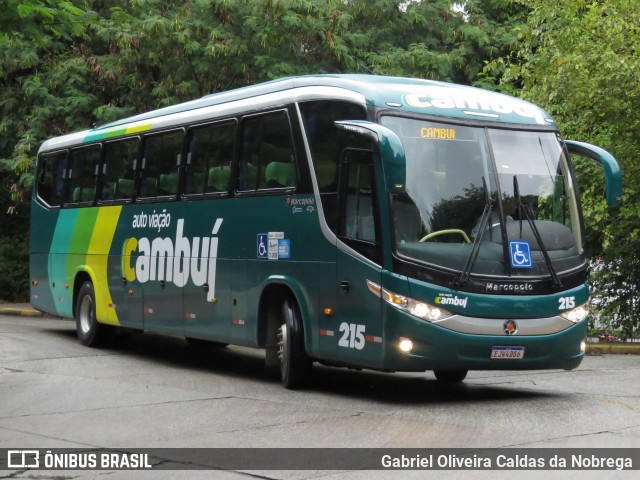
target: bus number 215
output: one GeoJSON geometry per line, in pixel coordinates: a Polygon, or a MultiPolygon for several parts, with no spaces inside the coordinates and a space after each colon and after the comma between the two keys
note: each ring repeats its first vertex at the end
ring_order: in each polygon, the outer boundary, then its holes
{"type": "Polygon", "coordinates": [[[353,348],[360,350],[364,348],[365,344],[365,325],[352,324],[344,322],[339,325],[339,330],[342,334],[338,344],[340,347],[353,348]]]}
{"type": "Polygon", "coordinates": [[[575,307],[575,299],[574,295],[569,297],[562,297],[558,299],[559,301],[559,310],[564,310],[571,309],[575,307]]]}

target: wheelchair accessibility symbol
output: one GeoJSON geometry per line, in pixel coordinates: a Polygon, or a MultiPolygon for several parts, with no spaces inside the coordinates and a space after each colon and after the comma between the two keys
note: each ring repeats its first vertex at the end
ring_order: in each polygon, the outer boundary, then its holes
{"type": "Polygon", "coordinates": [[[533,266],[531,255],[531,251],[529,241],[517,240],[509,242],[511,263],[512,268],[532,268],[533,266]]]}
{"type": "Polygon", "coordinates": [[[272,260],[280,260],[291,259],[291,240],[285,238],[285,233],[281,231],[277,232],[257,233],[256,253],[257,259],[272,260]]]}
{"type": "Polygon", "coordinates": [[[268,233],[258,233],[257,236],[257,258],[262,259],[268,259],[268,233]]]}

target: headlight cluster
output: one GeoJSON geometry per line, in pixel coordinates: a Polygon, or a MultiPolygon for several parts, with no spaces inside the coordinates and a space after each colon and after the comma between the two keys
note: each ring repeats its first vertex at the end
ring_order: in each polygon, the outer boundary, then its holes
{"type": "Polygon", "coordinates": [[[397,308],[421,319],[431,322],[442,320],[454,315],[447,310],[429,304],[425,302],[418,301],[406,296],[400,295],[383,288],[379,285],[367,280],[367,284],[370,291],[379,297],[389,304],[397,308]]]}
{"type": "Polygon", "coordinates": [[[577,323],[586,318],[589,313],[589,302],[584,304],[567,311],[561,313],[560,316],[574,323],[577,323]]]}

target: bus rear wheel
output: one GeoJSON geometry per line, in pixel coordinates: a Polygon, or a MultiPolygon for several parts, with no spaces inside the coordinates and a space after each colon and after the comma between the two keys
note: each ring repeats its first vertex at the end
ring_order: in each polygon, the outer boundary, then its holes
{"type": "Polygon", "coordinates": [[[278,331],[278,358],[280,362],[280,376],[282,384],[289,389],[293,389],[301,387],[307,384],[311,373],[311,361],[308,357],[305,351],[302,325],[300,312],[296,302],[287,298],[283,303],[282,308],[282,322],[278,331]]]}
{"type": "Polygon", "coordinates": [[[468,370],[435,370],[434,374],[439,383],[454,384],[461,383],[466,377],[468,373],[468,370]]]}
{"type": "Polygon", "coordinates": [[[77,335],[82,345],[90,347],[99,347],[104,346],[111,342],[115,337],[116,329],[110,326],[98,323],[96,316],[96,308],[94,288],[90,281],[86,281],[82,286],[78,293],[75,314],[77,335]]]}

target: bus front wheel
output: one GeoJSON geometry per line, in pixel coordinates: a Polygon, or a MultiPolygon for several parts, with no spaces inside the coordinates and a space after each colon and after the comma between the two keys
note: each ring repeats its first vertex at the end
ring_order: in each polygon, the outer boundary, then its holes
{"type": "Polygon", "coordinates": [[[303,332],[300,313],[297,304],[290,299],[286,299],[283,303],[282,308],[282,322],[278,331],[278,356],[280,363],[280,376],[282,384],[287,388],[292,389],[304,386],[308,381],[311,371],[311,360],[307,357],[304,346],[303,332]]]}
{"type": "Polygon", "coordinates": [[[107,345],[115,337],[116,329],[113,327],[98,323],[96,316],[96,309],[94,288],[91,282],[88,281],[83,284],[78,293],[75,313],[77,334],[79,340],[84,346],[93,347],[98,347],[107,345]]]}
{"type": "Polygon", "coordinates": [[[435,370],[434,374],[439,383],[454,384],[461,383],[466,378],[468,371],[466,370],[435,370]]]}

